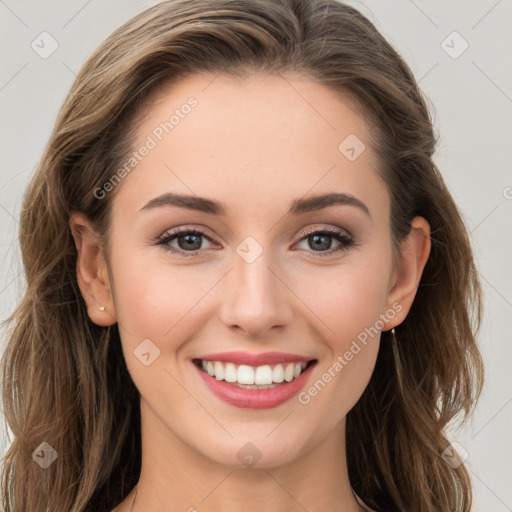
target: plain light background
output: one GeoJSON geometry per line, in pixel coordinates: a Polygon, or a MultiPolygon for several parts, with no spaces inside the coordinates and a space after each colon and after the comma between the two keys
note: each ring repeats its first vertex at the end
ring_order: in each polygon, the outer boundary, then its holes
{"type": "MultiPolygon", "coordinates": [[[[354,0],[349,2],[370,18],[407,61],[432,104],[434,120],[440,139],[435,159],[466,220],[471,235],[476,261],[485,291],[485,315],[480,341],[486,365],[486,382],[483,395],[472,421],[463,430],[453,431],[450,436],[468,453],[467,463],[475,486],[475,512],[512,512],[512,445],[510,434],[512,423],[512,344],[509,339],[512,326],[512,242],[512,174],[510,168],[512,161],[512,66],[510,56],[512,45],[512,0],[354,0]]],[[[70,0],[66,2],[26,0],[0,0],[0,257],[0,322],[6,318],[20,298],[24,285],[20,254],[16,239],[22,194],[48,139],[59,108],[78,70],[92,50],[119,25],[154,2],[147,0],[70,0]],[[49,57],[43,58],[30,46],[44,38],[46,51],[51,50],[51,40],[43,32],[49,33],[59,46],[49,57]]],[[[0,434],[0,451],[5,453],[7,438],[0,434]]],[[[2,332],[0,350],[4,345],[6,335],[2,332]]]]}

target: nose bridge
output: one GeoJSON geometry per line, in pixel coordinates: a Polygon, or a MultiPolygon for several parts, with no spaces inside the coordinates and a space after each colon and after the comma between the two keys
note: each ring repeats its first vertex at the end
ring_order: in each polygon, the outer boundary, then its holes
{"type": "Polygon", "coordinates": [[[277,265],[271,250],[263,247],[249,237],[237,247],[233,263],[233,270],[229,273],[224,290],[225,297],[222,301],[222,320],[228,327],[237,326],[253,336],[261,334],[275,326],[283,326],[291,320],[291,305],[288,301],[289,297],[286,287],[278,276],[277,265]]]}

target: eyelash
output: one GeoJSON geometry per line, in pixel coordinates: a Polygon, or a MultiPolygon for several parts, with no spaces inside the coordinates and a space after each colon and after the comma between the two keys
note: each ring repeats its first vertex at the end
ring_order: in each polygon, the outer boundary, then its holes
{"type": "MultiPolygon", "coordinates": [[[[203,232],[203,231],[193,228],[181,228],[168,231],[159,236],[156,240],[156,245],[163,246],[164,250],[186,257],[193,257],[205,250],[185,251],[176,249],[167,244],[179,237],[190,234],[202,236],[211,242],[219,243],[203,232]]],[[[300,242],[312,235],[326,235],[336,239],[342,244],[338,247],[327,251],[319,252],[312,251],[317,256],[322,257],[329,256],[333,254],[349,250],[351,247],[355,247],[357,244],[352,238],[346,235],[342,231],[332,228],[323,228],[321,229],[305,230],[300,233],[301,238],[297,241],[300,242]]]]}

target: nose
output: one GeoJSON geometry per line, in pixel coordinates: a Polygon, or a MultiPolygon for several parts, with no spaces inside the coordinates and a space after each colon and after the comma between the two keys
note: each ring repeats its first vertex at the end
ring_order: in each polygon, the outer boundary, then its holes
{"type": "Polygon", "coordinates": [[[290,323],[293,316],[293,311],[291,301],[292,293],[288,287],[284,275],[278,270],[279,266],[272,259],[270,251],[264,251],[256,260],[249,263],[235,253],[234,266],[224,281],[223,295],[220,315],[222,323],[232,330],[241,330],[253,339],[268,337],[278,328],[283,329],[290,323]]]}

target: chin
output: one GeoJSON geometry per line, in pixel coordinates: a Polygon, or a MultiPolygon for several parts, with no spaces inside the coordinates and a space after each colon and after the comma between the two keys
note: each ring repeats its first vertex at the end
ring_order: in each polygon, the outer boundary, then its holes
{"type": "Polygon", "coordinates": [[[308,449],[309,443],[305,443],[306,434],[298,432],[290,432],[284,425],[280,426],[275,425],[271,428],[266,428],[263,434],[260,429],[254,429],[254,434],[246,427],[243,434],[237,435],[222,443],[218,439],[213,439],[201,451],[203,455],[215,463],[234,469],[247,468],[260,469],[280,467],[291,463],[301,457],[308,449]],[[276,431],[272,432],[273,427],[276,431]]]}

